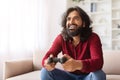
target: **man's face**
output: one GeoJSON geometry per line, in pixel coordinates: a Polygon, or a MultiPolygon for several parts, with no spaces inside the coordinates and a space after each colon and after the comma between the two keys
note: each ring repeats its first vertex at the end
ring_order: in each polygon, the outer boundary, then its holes
{"type": "Polygon", "coordinates": [[[78,29],[81,28],[83,22],[82,21],[81,17],[80,17],[78,12],[77,11],[73,11],[70,13],[69,14],[67,18],[66,26],[68,33],[69,34],[73,36],[79,35],[78,34],[78,29]]]}

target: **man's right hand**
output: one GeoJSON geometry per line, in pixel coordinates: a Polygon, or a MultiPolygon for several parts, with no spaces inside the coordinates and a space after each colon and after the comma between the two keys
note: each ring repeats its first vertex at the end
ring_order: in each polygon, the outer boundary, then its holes
{"type": "Polygon", "coordinates": [[[44,65],[45,68],[49,71],[51,71],[55,69],[55,67],[56,63],[52,62],[53,63],[48,63],[48,59],[46,59],[44,65]]]}

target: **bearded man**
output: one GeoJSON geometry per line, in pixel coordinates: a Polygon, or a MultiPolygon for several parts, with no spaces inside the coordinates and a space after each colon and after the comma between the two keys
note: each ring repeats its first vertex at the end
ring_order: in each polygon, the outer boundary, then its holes
{"type": "Polygon", "coordinates": [[[92,22],[86,12],[79,7],[77,6],[75,7],[70,7],[64,14],[62,22],[62,26],[63,30],[62,31],[56,38],[53,43],[51,47],[46,53],[46,54],[43,59],[42,62],[43,67],[41,71],[41,80],[106,80],[106,76],[104,72],[101,70],[103,66],[103,61],[104,63],[103,56],[102,45],[99,37],[96,33],[92,32],[91,22],[92,24],[92,22]],[[55,68],[56,63],[54,62],[48,63],[49,56],[52,55],[52,57],[57,57],[57,56],[62,50],[63,57],[67,58],[67,61],[62,64],[64,70],[59,69],[55,68]]]}

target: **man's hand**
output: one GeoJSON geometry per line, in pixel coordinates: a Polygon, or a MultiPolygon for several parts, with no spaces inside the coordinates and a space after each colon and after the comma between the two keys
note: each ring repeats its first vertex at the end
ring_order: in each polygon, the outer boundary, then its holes
{"type": "Polygon", "coordinates": [[[50,63],[48,63],[48,59],[46,59],[44,65],[45,68],[49,71],[51,71],[55,69],[55,65],[56,65],[54,62],[50,63]]]}
{"type": "Polygon", "coordinates": [[[72,72],[77,70],[81,70],[83,66],[81,61],[80,60],[76,60],[70,57],[70,56],[66,54],[64,55],[68,60],[63,64],[62,64],[65,71],[72,72]]]}

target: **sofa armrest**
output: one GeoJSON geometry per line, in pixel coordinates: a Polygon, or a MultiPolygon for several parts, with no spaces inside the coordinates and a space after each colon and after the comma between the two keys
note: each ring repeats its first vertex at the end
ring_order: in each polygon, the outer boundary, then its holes
{"type": "Polygon", "coordinates": [[[33,60],[31,59],[27,59],[29,60],[18,60],[14,61],[16,60],[12,61],[6,61],[4,64],[4,72],[3,70],[4,74],[3,72],[4,75],[3,76],[4,80],[11,77],[22,74],[33,71],[33,60]]]}

